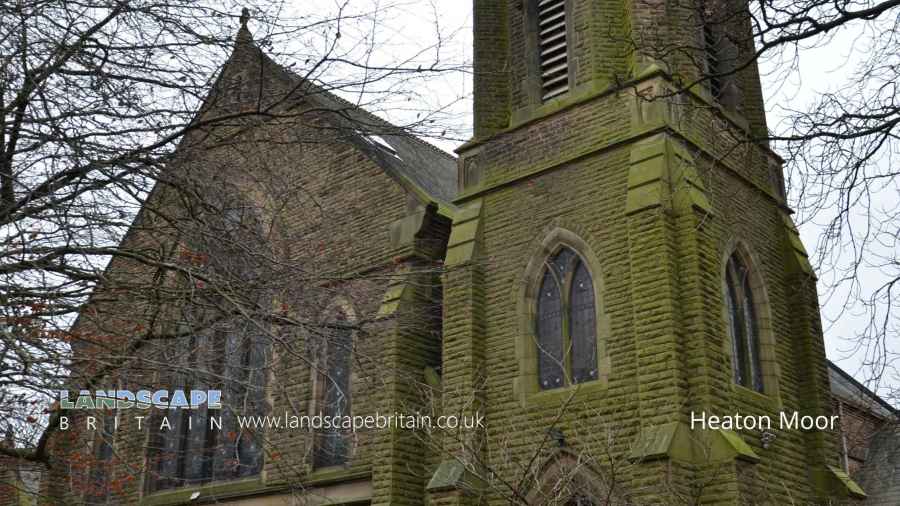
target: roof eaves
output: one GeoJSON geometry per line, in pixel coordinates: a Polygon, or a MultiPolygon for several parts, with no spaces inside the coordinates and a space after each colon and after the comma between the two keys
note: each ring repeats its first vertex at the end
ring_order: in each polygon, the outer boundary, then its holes
{"type": "Polygon", "coordinates": [[[830,360],[826,359],[829,367],[836,373],[849,382],[862,393],[888,411],[891,415],[896,416],[900,415],[900,410],[894,407],[867,387],[849,374],[830,360]]]}

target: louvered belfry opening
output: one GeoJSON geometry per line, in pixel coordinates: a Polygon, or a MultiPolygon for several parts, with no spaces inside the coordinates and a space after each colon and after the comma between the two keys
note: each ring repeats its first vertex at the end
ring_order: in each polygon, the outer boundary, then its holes
{"type": "Polygon", "coordinates": [[[542,100],[545,101],[568,91],[569,87],[569,75],[567,37],[566,0],[538,0],[537,10],[538,24],[539,62],[540,66],[542,90],[542,100]]]}
{"type": "Polygon", "coordinates": [[[720,42],[713,28],[709,23],[705,23],[703,29],[704,46],[705,46],[708,81],[708,86],[709,90],[714,97],[719,98],[722,92],[722,78],[717,74],[721,74],[720,47],[720,42]]]}

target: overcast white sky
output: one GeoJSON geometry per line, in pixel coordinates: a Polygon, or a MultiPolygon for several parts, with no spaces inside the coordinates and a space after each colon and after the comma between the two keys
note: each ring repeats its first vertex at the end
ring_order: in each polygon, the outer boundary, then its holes
{"type": "MultiPolygon", "coordinates": [[[[838,30],[819,40],[807,44],[796,53],[796,64],[793,72],[785,73],[782,58],[764,59],[760,65],[768,115],[768,123],[771,130],[778,132],[785,131],[790,110],[804,109],[814,102],[821,92],[835,92],[843,85],[866,55],[866,24],[858,24],[838,30]]],[[[845,309],[848,292],[844,289],[832,291],[827,286],[834,281],[833,274],[820,269],[819,293],[827,352],[830,359],[862,381],[871,377],[871,371],[862,366],[865,354],[855,346],[859,343],[855,338],[866,326],[868,315],[858,303],[845,309]]],[[[796,216],[796,220],[803,223],[800,229],[803,241],[808,251],[813,254],[824,230],[824,225],[830,217],[824,213],[810,219],[801,213],[796,216]]],[[[883,209],[896,208],[900,203],[900,197],[895,186],[873,192],[872,206],[883,209]]],[[[864,290],[882,284],[886,278],[876,267],[862,266],[859,272],[859,278],[864,290]]],[[[884,394],[900,385],[898,374],[891,367],[878,385],[868,382],[869,386],[884,394]]],[[[888,348],[896,352],[900,346],[900,338],[895,334],[888,336],[888,348]]],[[[878,164],[883,167],[890,167],[890,154],[886,153],[878,164]]],[[[856,217],[857,228],[862,229],[866,220],[861,216],[856,217]]],[[[887,248],[878,253],[896,257],[896,252],[887,248]]]]}
{"type": "MultiPolygon", "coordinates": [[[[367,44],[378,48],[373,60],[387,64],[408,59],[428,65],[439,57],[442,64],[471,63],[471,0],[399,0],[392,2],[377,0],[351,0],[348,11],[371,12],[374,5],[380,8],[378,16],[353,23],[344,23],[344,32],[359,37],[370,37],[367,44]],[[438,32],[442,35],[440,48],[434,47],[438,32]]],[[[787,110],[801,108],[813,102],[818,92],[827,91],[842,82],[866,49],[858,45],[859,28],[833,31],[827,38],[808,45],[797,54],[797,72],[785,74],[777,61],[762,61],[761,68],[770,128],[776,132],[783,128],[787,110]]],[[[471,123],[471,74],[466,72],[453,72],[424,79],[416,79],[405,91],[415,90],[411,100],[401,103],[387,102],[374,106],[380,114],[396,122],[413,121],[418,111],[440,109],[446,113],[439,121],[458,125],[447,135],[458,137],[456,141],[435,141],[444,148],[450,151],[468,136],[471,123]]],[[[860,353],[853,353],[852,343],[846,340],[855,336],[866,322],[860,308],[842,312],[843,294],[837,294],[829,299],[822,297],[826,344],[829,358],[862,380],[866,377],[860,367],[862,357],[860,353]]],[[[339,4],[332,0],[295,0],[294,8],[303,13],[315,12],[321,17],[335,12],[339,4]]],[[[822,218],[801,226],[801,233],[808,250],[813,251],[822,231],[822,218]]],[[[863,270],[864,282],[873,283],[879,280],[878,272],[863,270]]],[[[900,200],[895,193],[882,196],[893,204],[900,200]]],[[[827,280],[823,277],[819,293],[824,293],[827,280]]],[[[890,384],[900,384],[895,376],[885,381],[890,384]]]]}

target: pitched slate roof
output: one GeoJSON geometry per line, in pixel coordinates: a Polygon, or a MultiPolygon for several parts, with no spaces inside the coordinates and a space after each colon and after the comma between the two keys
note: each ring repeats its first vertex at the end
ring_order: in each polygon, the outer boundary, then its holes
{"type": "Polygon", "coordinates": [[[832,395],[847,403],[852,404],[861,409],[869,411],[875,415],[885,419],[897,415],[897,410],[876,394],[855,379],[832,362],[828,360],[828,368],[832,395]]]}
{"type": "Polygon", "coordinates": [[[405,132],[400,128],[324,90],[312,99],[325,104],[329,108],[342,111],[341,115],[355,135],[349,135],[348,139],[372,157],[391,174],[402,178],[424,191],[430,197],[445,205],[449,205],[457,193],[457,170],[455,157],[424,141],[405,132]]]}
{"type": "Polygon", "coordinates": [[[432,201],[446,208],[454,208],[452,201],[457,193],[457,178],[456,157],[416,137],[400,126],[395,125],[324,89],[274,61],[255,44],[246,26],[242,26],[236,37],[234,50],[229,62],[234,61],[239,54],[242,61],[249,56],[251,61],[259,62],[261,69],[283,80],[298,92],[298,101],[306,101],[315,107],[332,113],[329,122],[334,123],[341,139],[351,143],[369,156],[390,175],[423,200],[432,201]]]}

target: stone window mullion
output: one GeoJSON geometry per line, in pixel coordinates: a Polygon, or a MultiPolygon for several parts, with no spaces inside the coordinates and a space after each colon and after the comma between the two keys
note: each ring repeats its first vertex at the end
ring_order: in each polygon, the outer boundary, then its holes
{"type": "Polygon", "coordinates": [[[573,369],[572,364],[572,351],[573,349],[571,313],[571,289],[574,273],[574,268],[577,263],[577,257],[573,257],[566,269],[565,276],[560,286],[562,305],[561,304],[562,324],[563,365],[564,369],[565,384],[570,385],[574,383],[573,369]]]}

